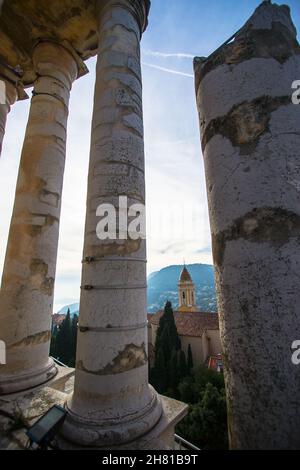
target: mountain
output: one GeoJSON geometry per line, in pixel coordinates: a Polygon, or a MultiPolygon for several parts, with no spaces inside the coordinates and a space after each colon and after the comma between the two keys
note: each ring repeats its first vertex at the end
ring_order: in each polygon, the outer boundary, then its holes
{"type": "MultiPolygon", "coordinates": [[[[154,313],[158,310],[163,308],[167,300],[171,301],[174,309],[178,307],[178,289],[177,285],[182,268],[182,265],[173,265],[164,268],[159,271],[151,273],[148,277],[147,309],[148,313],[154,313]]],[[[217,312],[217,306],[214,279],[214,269],[212,265],[198,264],[192,264],[187,266],[195,285],[196,291],[196,302],[199,309],[208,312],[217,312]]],[[[64,306],[57,314],[66,314],[69,307],[71,316],[79,313],[79,302],[64,306]]]]}
{"type": "MultiPolygon", "coordinates": [[[[176,309],[178,305],[178,281],[182,269],[182,265],[173,265],[164,268],[157,272],[151,274],[148,278],[148,296],[147,301],[148,309],[148,313],[154,313],[158,310],[163,308],[167,300],[171,301],[174,309],[176,309]]],[[[214,269],[212,265],[198,264],[192,264],[186,266],[190,273],[196,288],[196,303],[200,310],[210,312],[217,312],[217,306],[214,279],[214,269]]]]}

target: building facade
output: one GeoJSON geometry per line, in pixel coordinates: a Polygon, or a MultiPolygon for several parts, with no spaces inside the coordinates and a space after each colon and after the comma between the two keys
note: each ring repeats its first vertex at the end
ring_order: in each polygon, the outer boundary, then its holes
{"type": "MultiPolygon", "coordinates": [[[[220,337],[218,314],[216,313],[200,311],[195,302],[196,296],[195,286],[188,270],[185,265],[179,277],[178,288],[178,293],[179,305],[178,309],[174,311],[174,318],[183,351],[187,354],[189,345],[192,351],[194,366],[206,364],[209,365],[211,357],[218,357],[222,353],[220,337]]],[[[163,314],[162,309],[153,315],[148,314],[148,337],[150,362],[153,364],[155,349],[156,336],[160,319],[163,314]]]]}

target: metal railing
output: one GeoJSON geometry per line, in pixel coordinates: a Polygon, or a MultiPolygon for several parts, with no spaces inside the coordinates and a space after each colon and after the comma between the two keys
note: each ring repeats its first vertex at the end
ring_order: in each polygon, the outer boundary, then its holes
{"type": "Polygon", "coordinates": [[[52,356],[50,356],[51,360],[52,358],[54,362],[63,367],[69,368],[70,367],[60,361],[56,358],[52,356]]]}
{"type": "Polygon", "coordinates": [[[174,437],[175,441],[179,446],[179,450],[185,450],[183,449],[199,451],[202,450],[191,443],[180,436],[176,434],[174,434],[174,437]]]}

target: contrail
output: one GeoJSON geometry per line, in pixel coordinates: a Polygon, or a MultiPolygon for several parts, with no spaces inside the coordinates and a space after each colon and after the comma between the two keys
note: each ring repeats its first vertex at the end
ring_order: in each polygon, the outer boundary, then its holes
{"type": "Polygon", "coordinates": [[[188,59],[193,59],[195,56],[191,54],[181,53],[165,53],[156,51],[146,50],[142,52],[148,56],[163,58],[169,58],[188,59]]]}
{"type": "Polygon", "coordinates": [[[191,78],[193,78],[195,77],[191,74],[186,73],[179,71],[163,67],[148,63],[142,62],[142,66],[143,65],[159,70],[160,70],[165,72],[174,74],[191,78]]]}

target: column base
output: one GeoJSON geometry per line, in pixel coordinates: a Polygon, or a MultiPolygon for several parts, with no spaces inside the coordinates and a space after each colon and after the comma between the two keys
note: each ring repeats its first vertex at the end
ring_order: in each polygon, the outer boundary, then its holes
{"type": "Polygon", "coordinates": [[[118,429],[114,429],[114,442],[110,444],[106,443],[108,429],[93,428],[91,423],[86,422],[84,427],[79,428],[79,423],[74,421],[71,425],[70,423],[72,419],[69,413],[66,419],[62,433],[57,441],[58,445],[61,450],[122,450],[126,451],[131,450],[170,450],[174,449],[175,441],[174,439],[175,427],[188,413],[188,405],[173,399],[163,396],[156,395],[159,406],[156,411],[159,409],[158,419],[152,428],[149,427],[148,416],[140,417],[140,421],[134,424],[141,426],[148,425],[148,430],[141,435],[128,442],[123,442],[121,438],[125,436],[122,432],[124,425],[119,425],[118,429]],[[97,442],[90,440],[90,445],[87,445],[88,436],[92,435],[96,432],[98,437],[97,442]],[[76,425],[76,436],[82,440],[74,443],[74,429],[76,425]]]}
{"type": "Polygon", "coordinates": [[[109,418],[99,421],[95,421],[89,416],[81,416],[74,412],[68,402],[66,406],[68,413],[62,432],[62,438],[73,445],[85,448],[105,448],[105,446],[111,447],[117,445],[126,444],[133,441],[151,430],[161,418],[163,411],[161,402],[158,395],[150,385],[152,398],[149,404],[145,408],[124,417],[109,418]]]}
{"type": "Polygon", "coordinates": [[[30,372],[26,374],[19,374],[7,376],[0,374],[0,395],[6,395],[16,393],[30,389],[36,387],[45,383],[52,379],[56,375],[58,371],[53,360],[49,358],[47,365],[42,369],[30,372]]]}

